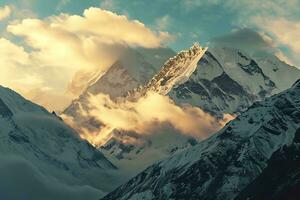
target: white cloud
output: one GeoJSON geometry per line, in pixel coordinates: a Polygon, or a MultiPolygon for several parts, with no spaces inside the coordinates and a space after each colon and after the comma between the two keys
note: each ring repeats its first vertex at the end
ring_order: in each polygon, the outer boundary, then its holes
{"type": "Polygon", "coordinates": [[[211,5],[216,5],[220,3],[224,3],[223,1],[219,0],[182,0],[184,1],[180,1],[185,9],[189,11],[190,10],[195,9],[200,6],[211,5]]]}
{"type": "Polygon", "coordinates": [[[300,56],[300,40],[299,36],[300,30],[300,21],[296,22],[291,21],[281,18],[282,19],[268,20],[266,18],[262,24],[266,30],[272,33],[280,43],[285,45],[289,47],[296,53],[300,56]]]}
{"type": "Polygon", "coordinates": [[[298,63],[298,67],[300,62],[299,56],[300,54],[300,40],[299,36],[300,30],[300,21],[292,21],[282,17],[272,17],[268,16],[268,17],[264,16],[266,17],[256,17],[252,19],[253,24],[254,24],[262,30],[271,34],[277,47],[284,47],[288,48],[291,52],[292,53],[291,57],[288,56],[278,51],[277,56],[286,62],[290,64],[294,63],[298,63]]]}
{"type": "Polygon", "coordinates": [[[89,8],[84,11],[83,17],[75,15],[72,16],[68,15],[61,15],[52,19],[53,21],[53,26],[68,31],[99,36],[99,39],[105,40],[107,42],[112,42],[125,43],[130,45],[147,47],[151,48],[161,46],[163,42],[172,37],[166,32],[155,32],[146,27],[145,25],[137,20],[130,20],[124,15],[118,15],[112,12],[98,8],[89,8]]]}
{"type": "Polygon", "coordinates": [[[157,28],[157,29],[162,30],[166,29],[170,24],[171,22],[171,17],[168,15],[164,15],[166,16],[160,17],[160,18],[156,20],[155,24],[157,28]]]}
{"type": "Polygon", "coordinates": [[[56,10],[60,10],[72,1],[70,0],[60,0],[57,5],[56,8],[56,10]]]}
{"type": "Polygon", "coordinates": [[[287,63],[294,63],[300,67],[300,62],[299,55],[300,51],[299,38],[299,26],[300,22],[299,17],[300,0],[267,0],[263,1],[259,0],[228,0],[224,1],[218,0],[185,0],[181,3],[187,10],[196,9],[201,7],[217,5],[224,8],[225,12],[237,14],[239,16],[232,23],[241,27],[258,29],[262,37],[267,41],[273,42],[276,45],[273,47],[279,50],[274,53],[287,63]],[[284,50],[280,47],[284,47],[291,50],[291,54],[284,50]]]}
{"type": "Polygon", "coordinates": [[[100,7],[104,9],[111,10],[115,8],[116,6],[116,4],[114,0],[100,0],[100,7]]]}
{"type": "Polygon", "coordinates": [[[7,6],[7,5],[3,7],[0,7],[0,21],[10,16],[12,11],[10,6],[7,6]]]}
{"type": "Polygon", "coordinates": [[[296,64],[289,58],[281,51],[279,51],[275,54],[277,57],[278,58],[282,61],[289,65],[294,66],[298,67],[297,66],[297,64],[296,64]]]}
{"type": "MultiPolygon", "coordinates": [[[[16,79],[26,78],[24,77],[27,75],[19,72],[24,72],[28,70],[30,68],[26,68],[30,61],[29,56],[25,51],[24,48],[18,46],[14,44],[8,40],[3,38],[0,38],[0,61],[1,71],[0,76],[1,84],[8,85],[13,85],[16,79]]],[[[27,85],[26,81],[22,84],[27,85]]],[[[14,86],[18,87],[18,85],[14,85],[14,86]]]]}
{"type": "Polygon", "coordinates": [[[184,8],[188,10],[195,9],[206,6],[212,6],[216,5],[226,7],[226,11],[239,13],[240,16],[248,16],[259,15],[267,15],[265,14],[272,15],[270,14],[284,16],[291,15],[296,12],[297,13],[299,8],[300,2],[297,0],[263,0],[265,1],[257,0],[228,0],[224,1],[220,0],[184,0],[180,1],[184,8]]]}

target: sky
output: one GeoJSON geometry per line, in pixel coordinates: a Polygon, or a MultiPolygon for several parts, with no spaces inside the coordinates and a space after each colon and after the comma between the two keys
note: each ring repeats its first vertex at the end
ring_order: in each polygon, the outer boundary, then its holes
{"type": "Polygon", "coordinates": [[[300,0],[177,0],[38,0],[1,0],[0,5],[0,84],[14,89],[29,98],[45,106],[50,110],[62,110],[64,105],[60,102],[67,102],[74,98],[74,94],[66,94],[71,81],[76,74],[89,74],[99,68],[105,70],[123,50],[126,45],[130,46],[152,48],[163,46],[168,46],[177,51],[188,48],[195,42],[210,47],[216,45],[235,47],[246,51],[250,54],[274,54],[291,65],[300,66],[300,0]]]}

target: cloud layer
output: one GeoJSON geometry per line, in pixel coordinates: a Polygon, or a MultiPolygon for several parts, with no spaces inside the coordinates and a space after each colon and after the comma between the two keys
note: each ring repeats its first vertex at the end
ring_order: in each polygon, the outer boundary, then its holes
{"type": "Polygon", "coordinates": [[[234,117],[229,115],[225,115],[223,120],[219,120],[197,107],[192,107],[188,105],[178,106],[167,96],[163,96],[156,93],[148,92],[148,94],[136,101],[127,101],[119,100],[119,102],[114,102],[107,95],[101,94],[94,96],[90,95],[88,112],[82,110],[82,116],[95,119],[101,123],[99,130],[94,130],[94,131],[82,129],[79,124],[73,123],[71,118],[64,116],[67,122],[81,133],[82,137],[88,140],[93,144],[100,145],[108,139],[110,133],[115,129],[129,131],[134,131],[140,134],[155,134],[161,128],[163,124],[169,124],[177,130],[184,134],[192,136],[200,139],[204,139],[217,131],[225,125],[225,124],[234,117]]]}
{"type": "Polygon", "coordinates": [[[273,39],[269,36],[262,33],[257,32],[251,29],[245,28],[241,28],[243,29],[239,29],[232,31],[232,32],[219,37],[213,38],[210,41],[212,45],[219,45],[227,47],[231,47],[243,50],[251,54],[274,54],[274,53],[279,50],[275,48],[275,45],[273,39]]]}

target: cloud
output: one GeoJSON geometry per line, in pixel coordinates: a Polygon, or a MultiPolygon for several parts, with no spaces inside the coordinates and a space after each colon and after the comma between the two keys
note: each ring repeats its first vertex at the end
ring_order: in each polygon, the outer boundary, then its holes
{"type": "MultiPolygon", "coordinates": [[[[240,17],[247,17],[261,15],[272,15],[289,16],[296,12],[297,14],[300,3],[298,0],[287,0],[289,1],[281,0],[267,0],[263,1],[259,0],[251,0],[253,1],[245,0],[228,0],[224,1],[220,0],[182,0],[180,2],[183,7],[188,10],[194,9],[198,9],[199,7],[216,6],[220,6],[226,9],[227,12],[233,12],[238,13],[240,17]]],[[[242,18],[241,22],[245,20],[245,18],[242,18]]]]}
{"type": "Polygon", "coordinates": [[[176,105],[168,96],[163,96],[156,93],[149,92],[146,96],[141,98],[136,101],[122,101],[114,102],[107,95],[101,94],[94,96],[90,95],[88,112],[82,110],[82,115],[88,118],[96,119],[101,125],[99,129],[94,131],[82,129],[79,124],[75,124],[70,117],[64,116],[67,123],[68,123],[81,133],[82,137],[88,140],[95,145],[100,145],[108,139],[110,133],[114,130],[134,131],[140,134],[152,134],[158,132],[162,124],[169,124],[177,130],[184,134],[196,137],[202,139],[207,137],[218,130],[223,127],[229,119],[227,114],[223,120],[218,120],[209,114],[204,112],[199,108],[186,105],[181,107],[176,105]]]}
{"type": "Polygon", "coordinates": [[[7,6],[7,5],[3,7],[0,7],[0,21],[10,16],[12,11],[10,6],[7,6]]]}
{"type": "MultiPolygon", "coordinates": [[[[44,105],[44,99],[39,100],[36,97],[45,95],[47,91],[52,91],[48,98],[53,98],[52,101],[57,101],[53,95],[57,92],[59,100],[65,92],[67,88],[71,88],[71,90],[75,96],[79,95],[86,85],[91,76],[100,71],[105,71],[118,57],[123,52],[130,46],[148,47],[151,48],[162,46],[171,36],[166,32],[153,31],[137,20],[130,20],[125,16],[101,9],[93,7],[85,10],[82,16],[78,15],[61,14],[57,16],[52,16],[45,19],[30,18],[19,21],[14,21],[7,27],[7,31],[20,39],[23,46],[18,45],[4,38],[0,39],[1,47],[8,47],[0,49],[1,66],[5,66],[1,71],[1,84],[11,87],[17,90],[23,94],[30,94],[38,88],[48,88],[48,90],[43,90],[43,95],[39,95],[35,96],[35,100],[39,103],[44,105]],[[24,80],[24,85],[18,83],[24,80]]],[[[67,105],[69,97],[67,97],[65,101],[61,101],[60,108],[67,105]]]]}
{"type": "Polygon", "coordinates": [[[20,157],[10,155],[8,156],[1,156],[0,161],[0,199],[19,200],[27,199],[34,200],[50,200],[54,199],[59,200],[69,199],[78,200],[82,199],[93,200],[98,198],[103,195],[103,192],[89,186],[78,186],[72,185],[72,186],[62,183],[50,176],[43,174],[34,166],[28,161],[20,157]]]}
{"type": "Polygon", "coordinates": [[[116,2],[113,0],[101,0],[100,5],[100,7],[104,9],[111,10],[115,8],[116,6],[116,2]]]}
{"type": "Polygon", "coordinates": [[[236,29],[230,33],[217,37],[211,39],[209,43],[211,47],[217,46],[234,48],[239,49],[253,56],[265,56],[274,55],[278,57],[282,61],[288,64],[294,66],[298,65],[295,63],[300,63],[300,59],[297,60],[298,57],[295,55],[299,55],[300,49],[298,45],[300,40],[298,41],[297,37],[291,35],[293,31],[298,32],[296,31],[294,25],[292,29],[291,25],[286,27],[277,23],[280,22],[276,20],[276,25],[272,24],[272,20],[266,20],[266,23],[259,23],[263,28],[258,31],[253,30],[248,28],[236,29]],[[292,55],[282,51],[280,47],[286,47],[292,50],[292,55]],[[290,31],[284,31],[280,32],[278,28],[279,26],[281,30],[293,29],[290,31]],[[290,36],[283,36],[287,34],[290,36]],[[283,41],[285,37],[287,40],[283,41]],[[267,31],[270,34],[266,34],[267,31]]]}
{"type": "Polygon", "coordinates": [[[56,10],[60,10],[71,2],[71,0],[60,0],[57,5],[56,8],[56,10]]]}
{"type": "MultiPolygon", "coordinates": [[[[29,74],[28,73],[22,74],[19,73],[23,71],[27,72],[28,68],[24,67],[27,66],[30,62],[29,55],[25,52],[24,48],[18,46],[14,44],[8,40],[3,38],[0,38],[0,47],[1,45],[0,54],[0,59],[1,71],[0,76],[1,84],[8,85],[14,85],[14,87],[20,87],[21,85],[14,81],[17,80],[23,79],[26,81],[22,83],[20,83],[25,85],[26,86],[30,85],[32,82],[29,77],[28,79],[29,74]]],[[[31,78],[35,75],[31,74],[31,78]]]]}
{"type": "Polygon", "coordinates": [[[238,29],[234,30],[230,33],[217,37],[211,39],[210,42],[212,46],[217,45],[226,47],[230,47],[240,49],[251,54],[274,54],[277,50],[275,47],[274,41],[271,37],[264,33],[260,33],[248,28],[241,28],[243,29],[238,29]]]}
{"type": "Polygon", "coordinates": [[[164,15],[166,16],[160,17],[160,18],[156,20],[155,24],[157,28],[157,29],[162,30],[166,29],[170,24],[171,22],[171,17],[168,15],[164,15]]]}
{"type": "Polygon", "coordinates": [[[297,36],[298,32],[299,34],[300,26],[299,13],[300,1],[296,0],[291,0],[287,1],[281,0],[271,0],[263,1],[257,0],[251,1],[241,0],[243,1],[234,0],[226,1],[225,7],[230,10],[239,14],[238,20],[234,22],[241,26],[246,27],[252,27],[258,30],[258,31],[262,36],[266,36],[272,41],[272,45],[274,49],[278,49],[273,53],[284,61],[290,64],[298,66],[300,65],[299,52],[300,54],[299,45],[300,40],[297,36]],[[267,35],[264,33],[268,33],[267,35]]]}
{"type": "Polygon", "coordinates": [[[100,39],[109,43],[115,42],[119,43],[123,43],[135,46],[140,46],[150,48],[157,47],[161,46],[163,42],[172,37],[166,32],[155,32],[146,27],[144,24],[136,20],[130,20],[124,15],[118,15],[112,12],[98,8],[90,8],[85,10],[82,17],[75,15],[72,16],[63,14],[57,17],[53,18],[53,26],[72,32],[80,33],[84,35],[86,34],[100,36],[99,40],[100,39]]]}
{"type": "Polygon", "coordinates": [[[299,14],[300,1],[296,0],[291,0],[287,1],[281,0],[268,0],[264,1],[256,0],[251,1],[245,0],[229,0],[225,1],[217,0],[193,0],[195,1],[187,0],[180,1],[182,6],[188,11],[201,8],[206,10],[209,7],[217,6],[216,10],[221,8],[224,13],[234,16],[234,19],[231,24],[238,27],[247,28],[227,35],[227,38],[219,38],[219,40],[236,41],[236,44],[223,41],[223,44],[240,47],[248,50],[252,48],[258,49],[261,53],[266,50],[269,53],[273,53],[281,59],[290,64],[296,65],[300,66],[299,51],[299,38],[294,36],[300,31],[298,27],[300,23],[299,14]],[[249,32],[250,28],[256,30],[259,36],[249,32]],[[246,39],[245,44],[250,45],[248,47],[242,43],[244,43],[242,39],[246,39]],[[238,39],[229,38],[229,36],[236,36],[238,39]],[[265,45],[266,49],[262,49],[262,45],[265,45]],[[253,43],[250,42],[251,39],[253,43]]]}
{"type": "Polygon", "coordinates": [[[196,9],[201,6],[209,6],[216,5],[220,3],[225,3],[219,0],[182,0],[184,1],[180,1],[182,6],[188,11],[195,9],[196,9]]]}
{"type": "Polygon", "coordinates": [[[64,109],[65,109],[66,104],[61,102],[70,102],[73,100],[73,96],[67,93],[59,93],[51,88],[43,87],[45,88],[34,88],[33,86],[34,89],[23,91],[22,92],[25,98],[30,98],[30,100],[44,106],[45,107],[50,111],[60,111],[64,109]]]}
{"type": "Polygon", "coordinates": [[[57,104],[61,104],[60,108],[64,106],[65,98],[64,101],[57,101],[61,95],[58,93],[64,93],[63,89],[59,89],[59,84],[63,83],[67,72],[62,70],[57,70],[53,67],[47,66],[41,66],[34,57],[33,59],[34,54],[26,52],[24,48],[15,44],[8,40],[0,37],[0,66],[1,64],[0,83],[1,85],[8,86],[21,93],[27,98],[36,100],[37,103],[47,106],[48,109],[53,109],[55,107],[49,107],[48,108],[49,104],[43,104],[47,98],[49,102],[57,102],[57,104]],[[52,90],[56,90],[48,97],[44,96],[44,99],[38,99],[36,95],[31,96],[33,90],[38,90],[36,89],[43,90],[45,94],[52,90]],[[48,88],[51,90],[44,90],[44,88],[48,88]]]}
{"type": "Polygon", "coordinates": [[[299,36],[300,28],[300,21],[294,21],[288,20],[285,18],[279,17],[281,18],[275,17],[255,17],[257,18],[253,18],[253,22],[261,29],[266,31],[272,34],[272,36],[276,42],[276,46],[279,47],[284,47],[289,48],[292,54],[291,58],[291,62],[287,56],[282,54],[277,54],[284,59],[289,61],[290,63],[294,61],[294,62],[298,63],[298,67],[300,62],[299,56],[300,54],[300,40],[299,36]]]}
{"type": "Polygon", "coordinates": [[[281,60],[282,61],[289,65],[294,66],[300,66],[300,65],[295,64],[294,62],[283,53],[280,51],[279,51],[275,53],[275,56],[281,60]]]}

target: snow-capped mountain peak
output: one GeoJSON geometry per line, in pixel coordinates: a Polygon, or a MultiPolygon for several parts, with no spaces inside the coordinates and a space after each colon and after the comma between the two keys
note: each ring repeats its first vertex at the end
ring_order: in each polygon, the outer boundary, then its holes
{"type": "Polygon", "coordinates": [[[253,58],[241,51],[237,49],[219,47],[215,47],[209,49],[198,63],[197,68],[187,81],[174,87],[169,93],[170,97],[176,102],[180,104],[182,103],[197,106],[210,113],[220,118],[224,113],[237,114],[245,110],[256,101],[262,100],[269,96],[282,91],[290,87],[300,76],[300,70],[295,67],[290,66],[282,62],[276,57],[265,59],[253,58]]]}
{"type": "Polygon", "coordinates": [[[208,48],[203,48],[196,42],[189,50],[180,52],[175,56],[171,58],[163,65],[161,69],[153,78],[148,81],[148,83],[137,88],[130,92],[125,98],[130,100],[137,99],[144,95],[148,92],[154,92],[159,94],[164,95],[168,94],[169,92],[175,85],[183,83],[188,80],[190,76],[195,70],[198,62],[204,54],[208,48]]]}

